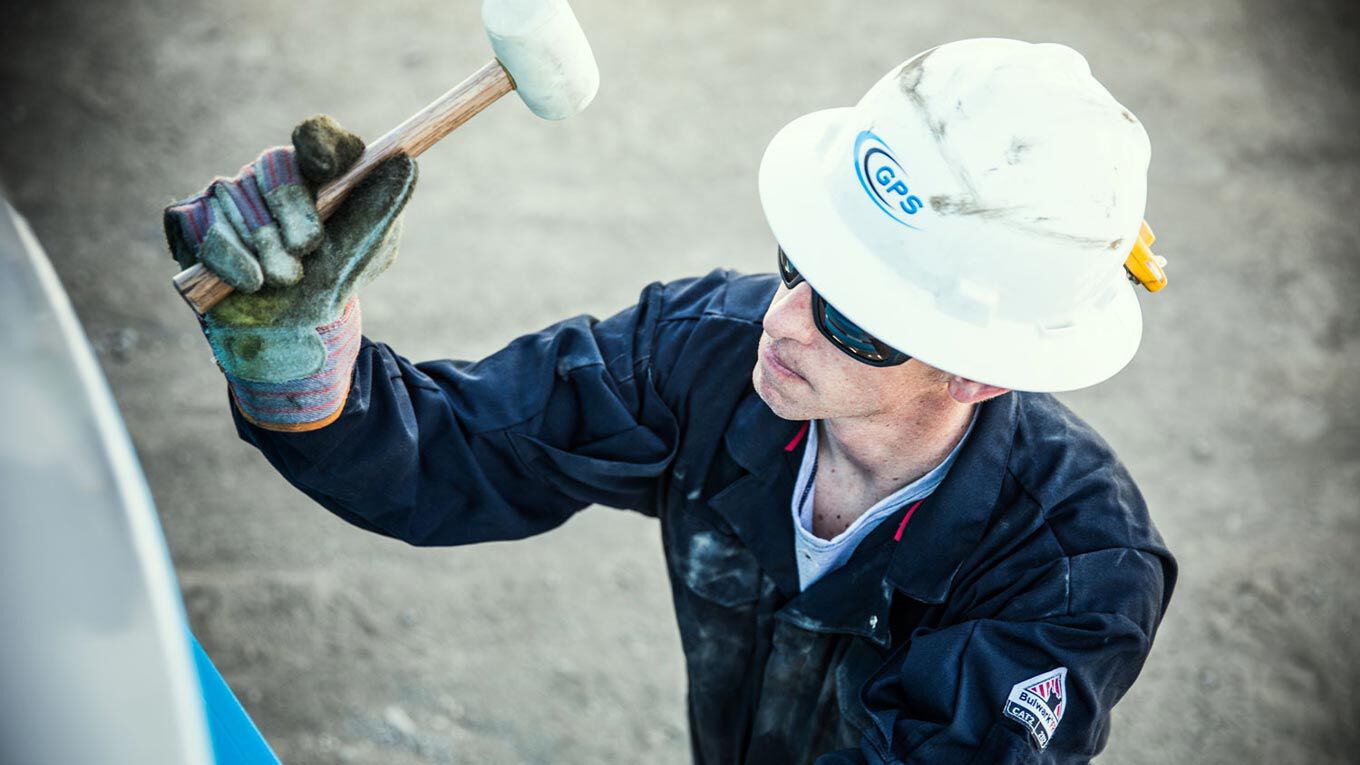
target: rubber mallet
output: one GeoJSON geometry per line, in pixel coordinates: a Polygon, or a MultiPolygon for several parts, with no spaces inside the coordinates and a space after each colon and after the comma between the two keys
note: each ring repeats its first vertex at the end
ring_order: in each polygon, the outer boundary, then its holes
{"type": "MultiPolygon", "coordinates": [[[[571,116],[588,106],[598,89],[599,75],[593,53],[577,20],[566,0],[484,0],[481,17],[496,57],[471,76],[371,144],[348,172],[318,190],[316,200],[320,216],[327,219],[347,194],[373,168],[402,151],[414,158],[509,91],[516,90],[529,109],[539,117],[556,120],[571,116]]],[[[177,274],[173,281],[178,292],[197,313],[204,314],[234,290],[201,264],[197,264],[177,274]]]]}

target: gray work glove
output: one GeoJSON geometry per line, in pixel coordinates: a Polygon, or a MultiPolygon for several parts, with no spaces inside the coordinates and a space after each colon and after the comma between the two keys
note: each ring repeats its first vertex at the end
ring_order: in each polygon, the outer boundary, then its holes
{"type": "Polygon", "coordinates": [[[313,200],[314,189],[344,172],[362,153],[363,143],[326,116],[309,119],[293,131],[293,148],[270,149],[233,179],[216,179],[203,192],[166,208],[164,221],[171,252],[182,267],[199,261],[238,290],[203,316],[203,327],[215,355],[230,384],[237,407],[248,420],[264,428],[287,431],[313,430],[332,422],[343,408],[360,336],[360,314],[356,293],[395,260],[400,232],[400,215],[415,186],[416,164],[403,154],[378,165],[348,196],[323,227],[313,200]]]}

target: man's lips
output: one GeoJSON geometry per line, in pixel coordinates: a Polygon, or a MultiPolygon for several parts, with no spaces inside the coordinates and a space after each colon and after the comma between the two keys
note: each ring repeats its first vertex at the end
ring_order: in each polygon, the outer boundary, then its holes
{"type": "Polygon", "coordinates": [[[806,381],[803,377],[789,367],[778,354],[775,350],[773,344],[766,346],[762,351],[762,357],[768,367],[782,377],[795,380],[806,381]]]}

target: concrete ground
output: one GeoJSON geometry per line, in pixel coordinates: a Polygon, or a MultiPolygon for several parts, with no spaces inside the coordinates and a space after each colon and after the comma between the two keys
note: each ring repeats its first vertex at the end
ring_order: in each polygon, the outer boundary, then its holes
{"type": "MultiPolygon", "coordinates": [[[[1352,763],[1360,743],[1356,655],[1360,525],[1360,345],[1356,63],[1357,16],[1342,3],[1226,1],[1098,3],[1051,0],[949,3],[576,0],[602,69],[602,91],[589,111],[564,123],[542,123],[509,98],[421,158],[421,185],[408,211],[402,261],[365,295],[366,331],[414,358],[483,356],[520,333],[581,311],[604,315],[631,302],[644,284],[724,267],[769,270],[775,249],[754,193],[763,145],[784,122],[812,109],[849,104],[901,58],[945,40],[989,35],[1064,42],[1086,53],[1098,77],[1145,122],[1154,143],[1148,214],[1170,263],[1171,288],[1143,300],[1147,327],[1140,356],[1111,382],[1063,398],[1098,427],[1126,459],[1183,569],[1179,588],[1143,676],[1120,706],[1104,763],[1352,763]]],[[[297,119],[325,110],[365,136],[376,136],[478,67],[489,56],[473,2],[35,2],[5,9],[0,31],[0,180],[43,240],[99,352],[154,491],[194,627],[285,763],[687,762],[683,670],[653,521],[594,508],[556,532],[527,542],[453,550],[418,550],[350,528],[307,501],[233,435],[221,381],[192,318],[167,284],[174,269],[161,239],[160,208],[284,140],[297,119]]]]}

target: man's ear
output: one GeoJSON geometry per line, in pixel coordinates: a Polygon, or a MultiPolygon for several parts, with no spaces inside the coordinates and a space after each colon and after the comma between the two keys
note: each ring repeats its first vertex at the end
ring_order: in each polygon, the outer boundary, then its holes
{"type": "Polygon", "coordinates": [[[1009,392],[1009,389],[999,387],[976,382],[957,376],[952,376],[948,384],[948,391],[950,396],[959,403],[972,404],[983,402],[1009,392]]]}

